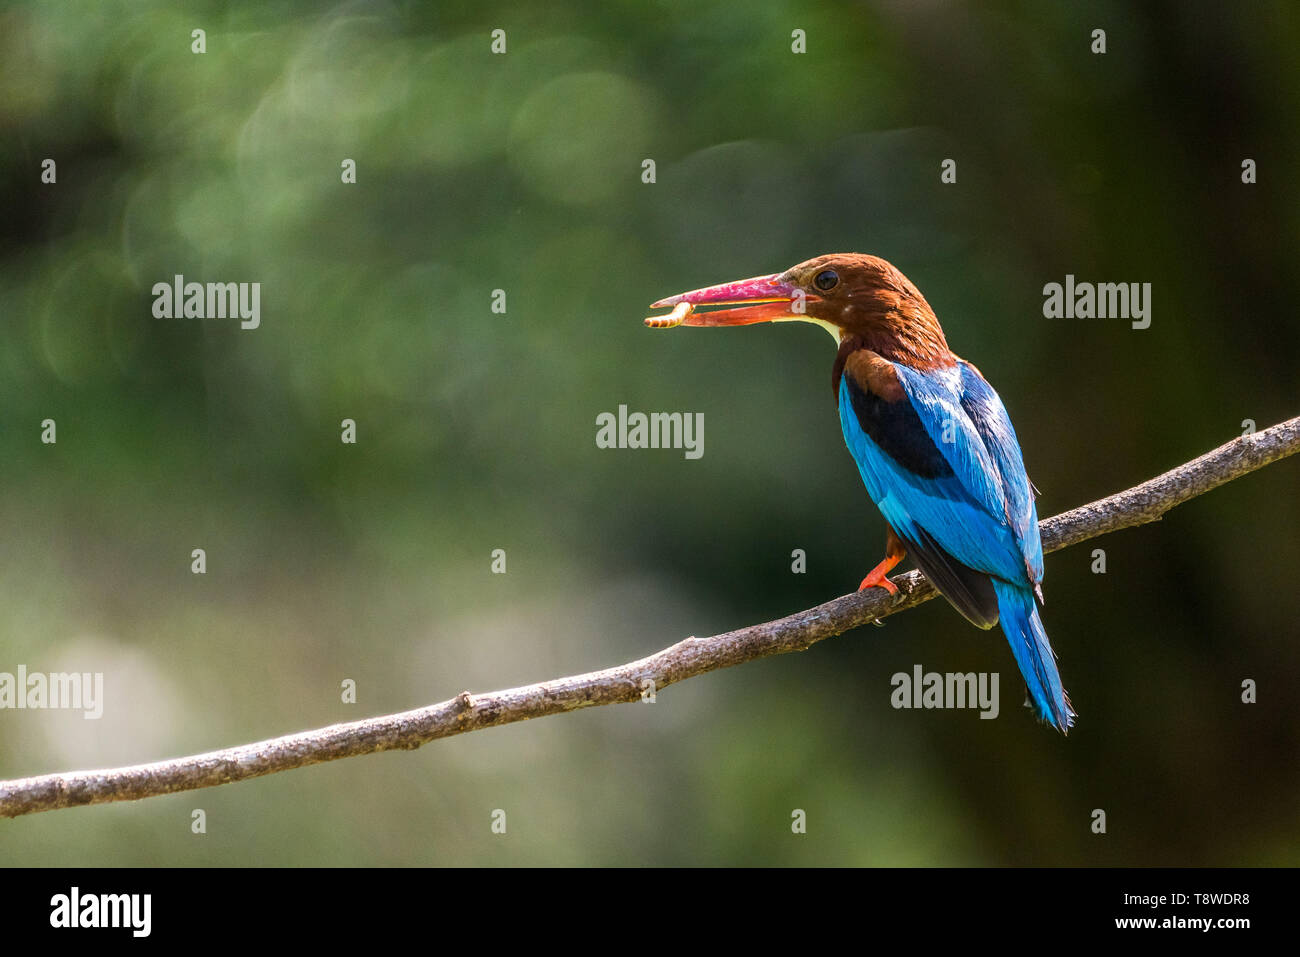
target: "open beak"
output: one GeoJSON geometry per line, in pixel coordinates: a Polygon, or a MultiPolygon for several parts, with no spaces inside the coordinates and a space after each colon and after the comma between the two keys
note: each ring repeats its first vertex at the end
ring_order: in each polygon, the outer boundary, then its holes
{"type": "Polygon", "coordinates": [[[645,324],[658,327],[677,325],[696,326],[734,326],[787,319],[804,319],[803,303],[818,298],[807,295],[795,286],[781,279],[778,273],[703,288],[662,299],[652,304],[651,308],[676,307],[668,316],[648,317],[645,324]],[[717,306],[738,308],[701,308],[717,306]]]}

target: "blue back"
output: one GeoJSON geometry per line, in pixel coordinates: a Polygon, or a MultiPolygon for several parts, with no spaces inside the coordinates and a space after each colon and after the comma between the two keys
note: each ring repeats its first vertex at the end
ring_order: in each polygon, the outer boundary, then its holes
{"type": "Polygon", "coordinates": [[[869,493],[890,525],[907,540],[922,541],[918,528],[964,565],[1009,582],[1032,587],[1043,578],[1043,561],[1036,511],[1018,442],[1002,402],[990,385],[966,362],[960,361],[951,368],[921,372],[893,362],[906,396],[929,437],[952,470],[946,474],[923,478],[903,467],[866,434],[853,409],[846,375],[841,381],[839,403],[842,431],[869,493]]]}

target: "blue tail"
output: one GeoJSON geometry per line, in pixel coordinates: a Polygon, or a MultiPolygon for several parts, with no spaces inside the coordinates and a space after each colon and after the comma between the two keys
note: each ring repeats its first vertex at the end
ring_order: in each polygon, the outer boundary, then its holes
{"type": "Polygon", "coordinates": [[[1073,726],[1076,715],[1062,686],[1053,651],[1041,621],[1032,591],[1025,587],[1014,585],[993,577],[993,584],[998,603],[1001,624],[1039,717],[1065,734],[1073,726]]]}

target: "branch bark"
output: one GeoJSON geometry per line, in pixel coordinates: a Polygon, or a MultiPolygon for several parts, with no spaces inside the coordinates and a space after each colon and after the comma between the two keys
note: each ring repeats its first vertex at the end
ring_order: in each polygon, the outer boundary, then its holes
{"type": "MultiPolygon", "coordinates": [[[[117,769],[56,773],[0,782],[0,816],[11,817],[69,807],[132,800],[219,785],[342,758],[397,749],[413,749],[440,738],[583,708],[640,700],[645,689],[657,690],[698,675],[772,655],[804,650],[817,642],[932,599],[938,592],[918,571],[895,577],[900,594],[891,597],[881,589],[847,595],[781,619],[706,638],[690,637],[641,660],[598,671],[485,694],[460,693],[453,699],[414,710],[335,725],[212,752],[117,769]]],[[[1172,507],[1300,450],[1299,416],[1257,433],[1236,439],[1200,457],[1133,488],[1045,520],[1040,526],[1045,551],[1051,552],[1118,530],[1158,520],[1172,507]]]]}

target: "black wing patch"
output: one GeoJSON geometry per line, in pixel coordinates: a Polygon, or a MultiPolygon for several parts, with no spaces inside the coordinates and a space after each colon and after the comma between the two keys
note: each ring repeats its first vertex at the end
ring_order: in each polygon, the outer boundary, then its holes
{"type": "Polygon", "coordinates": [[[928,479],[948,477],[954,474],[953,469],[930,437],[910,401],[904,396],[900,401],[890,402],[862,388],[851,375],[845,375],[852,408],[863,431],[888,455],[901,466],[916,475],[928,479]]]}
{"type": "Polygon", "coordinates": [[[990,576],[963,564],[946,551],[920,526],[916,526],[919,542],[900,535],[917,566],[956,610],[975,626],[986,629],[998,624],[999,612],[997,599],[990,576]]]}

